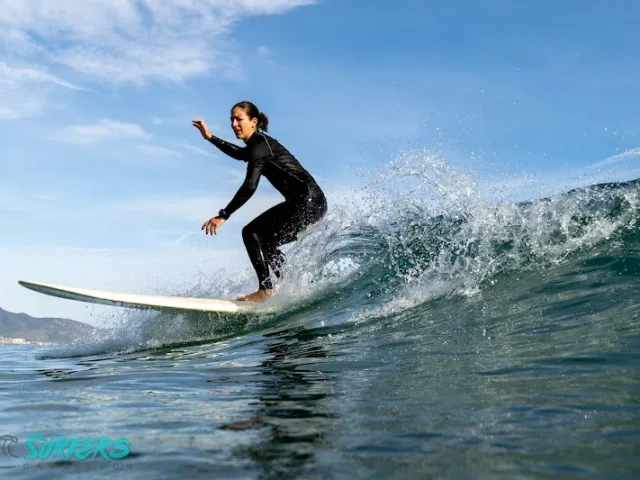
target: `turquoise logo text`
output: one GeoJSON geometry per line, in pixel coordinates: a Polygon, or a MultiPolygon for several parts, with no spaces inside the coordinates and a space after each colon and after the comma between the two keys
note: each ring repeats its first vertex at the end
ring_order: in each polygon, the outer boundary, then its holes
{"type": "Polygon", "coordinates": [[[83,460],[101,458],[107,461],[117,460],[125,458],[130,452],[130,448],[129,441],[125,438],[118,438],[114,440],[108,437],[103,436],[97,437],[74,437],[70,438],[62,437],[47,438],[41,435],[31,435],[26,441],[26,445],[30,451],[29,455],[23,457],[24,459],[31,460],[37,459],[42,460],[53,458],[57,458],[63,460],[83,460]]]}

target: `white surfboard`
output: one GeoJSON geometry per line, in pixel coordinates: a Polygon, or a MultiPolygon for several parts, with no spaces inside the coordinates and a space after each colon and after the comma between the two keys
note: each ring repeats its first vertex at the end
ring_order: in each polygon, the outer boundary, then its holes
{"type": "Polygon", "coordinates": [[[21,280],[17,282],[24,287],[48,295],[83,302],[139,309],[172,310],[207,312],[240,313],[256,312],[258,304],[251,302],[244,302],[214,299],[136,294],[112,292],[79,288],[21,280]]]}

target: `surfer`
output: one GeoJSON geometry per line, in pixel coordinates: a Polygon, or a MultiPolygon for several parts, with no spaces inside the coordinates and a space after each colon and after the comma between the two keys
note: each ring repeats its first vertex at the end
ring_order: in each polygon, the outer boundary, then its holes
{"type": "Polygon", "coordinates": [[[261,176],[265,177],[286,200],[262,213],[243,228],[242,236],[249,258],[258,278],[258,291],[236,298],[241,301],[263,302],[275,294],[268,268],[279,278],[285,258],[279,247],[296,239],[299,233],[322,218],[327,210],[327,202],[324,194],[314,179],[292,154],[275,139],[265,133],[268,129],[268,117],[251,102],[244,101],[236,104],[231,110],[231,126],[237,138],[245,142],[246,147],[240,147],[212,135],[204,121],[198,118],[192,121],[203,137],[228,156],[248,163],[244,182],[227,206],[219,211],[218,215],[206,221],[202,227],[206,234],[214,234],[256,191],[261,176]]]}

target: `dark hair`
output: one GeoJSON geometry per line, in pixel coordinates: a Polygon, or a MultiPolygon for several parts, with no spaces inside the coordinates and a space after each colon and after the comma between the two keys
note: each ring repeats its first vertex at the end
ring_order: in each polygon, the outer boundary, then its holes
{"type": "Polygon", "coordinates": [[[237,107],[243,109],[246,113],[250,119],[256,118],[258,119],[257,128],[264,131],[268,131],[268,125],[269,121],[267,115],[259,110],[256,105],[251,102],[247,101],[242,101],[237,103],[232,107],[231,112],[237,107]]]}

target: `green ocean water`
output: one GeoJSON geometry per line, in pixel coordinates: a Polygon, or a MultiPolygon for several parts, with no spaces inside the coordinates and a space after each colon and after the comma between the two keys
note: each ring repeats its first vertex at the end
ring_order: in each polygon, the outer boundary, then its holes
{"type": "MultiPolygon", "coordinates": [[[[517,204],[448,201],[433,213],[421,210],[415,189],[397,198],[406,213],[383,218],[359,213],[320,225],[288,253],[293,268],[280,285],[282,312],[263,317],[185,316],[131,312],[101,337],[69,346],[0,346],[0,434],[17,438],[9,451],[26,454],[24,443],[29,435],[128,438],[131,452],[125,459],[85,461],[53,459],[30,461],[0,452],[1,475],[16,478],[376,478],[514,479],[519,478],[639,478],[640,466],[640,182],[592,186],[541,200],[517,204]]],[[[221,294],[230,286],[212,283],[195,286],[188,294],[221,294]]]]}

